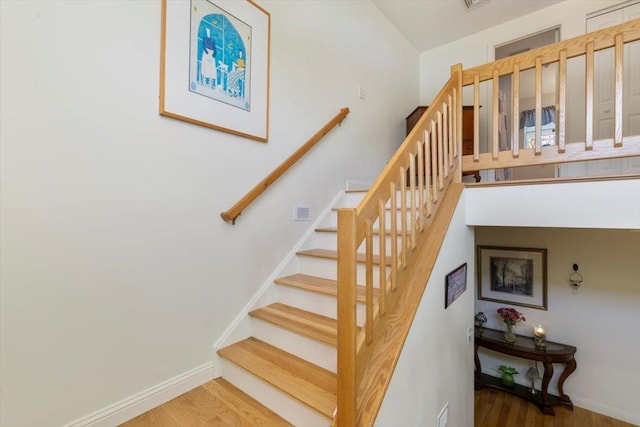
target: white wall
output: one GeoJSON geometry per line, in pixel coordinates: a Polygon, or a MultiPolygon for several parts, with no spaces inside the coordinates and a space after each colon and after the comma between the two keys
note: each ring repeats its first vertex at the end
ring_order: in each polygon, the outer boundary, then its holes
{"type": "MultiPolygon", "coordinates": [[[[540,248],[546,248],[548,252],[548,311],[537,310],[514,306],[526,316],[528,322],[518,325],[516,333],[531,336],[531,324],[542,323],[548,327],[548,340],[577,346],[577,369],[565,383],[564,390],[578,406],[640,426],[640,357],[640,266],[638,258],[640,252],[640,234],[637,230],[538,228],[476,227],[476,244],[540,248]],[[578,264],[584,280],[578,291],[574,293],[568,282],[574,262],[578,264]]],[[[522,375],[515,376],[517,381],[526,384],[524,373],[533,363],[483,350],[481,360],[483,371],[496,375],[497,366],[504,364],[516,367],[522,375]]],[[[476,300],[475,309],[486,313],[489,319],[488,326],[499,330],[502,325],[495,310],[505,304],[476,300]]],[[[555,392],[561,365],[556,365],[551,391],[555,392]]]]}
{"type": "Polygon", "coordinates": [[[270,141],[265,144],[159,116],[160,1],[5,1],[0,2],[2,190],[1,291],[2,426],[58,425],[72,421],[191,370],[211,366],[213,343],[300,237],[309,223],[292,223],[292,202],[309,200],[314,217],[350,179],[372,181],[402,140],[405,117],[418,103],[418,54],[370,2],[260,2],[272,15],[270,141]],[[352,110],[346,121],[240,217],[236,226],[225,223],[218,217],[345,106],[352,110]],[[366,88],[366,102],[357,98],[357,86],[366,88]]]}
{"type": "Polygon", "coordinates": [[[544,184],[520,186],[495,186],[477,187],[468,189],[467,224],[477,226],[514,226],[543,227],[640,229],[640,179],[627,179],[584,182],[544,184]]]}
{"type": "Polygon", "coordinates": [[[449,407],[448,426],[472,426],[474,406],[473,399],[473,345],[466,342],[467,328],[473,325],[473,306],[474,292],[472,288],[475,278],[473,243],[473,229],[465,225],[465,190],[450,224],[448,232],[433,270],[389,386],[388,390],[376,421],[377,426],[402,426],[411,427],[436,425],[436,418],[447,402],[449,407]],[[467,262],[467,290],[445,310],[444,306],[444,287],[445,275],[467,262]]]}

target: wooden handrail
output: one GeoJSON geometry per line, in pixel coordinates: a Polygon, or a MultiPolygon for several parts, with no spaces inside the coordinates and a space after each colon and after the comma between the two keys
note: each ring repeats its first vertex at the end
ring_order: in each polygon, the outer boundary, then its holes
{"type": "Polygon", "coordinates": [[[297,150],[286,160],[265,178],[241,199],[230,209],[220,214],[223,220],[230,221],[234,224],[237,218],[247,206],[248,206],[256,199],[272,184],[290,168],[320,140],[336,126],[340,124],[349,113],[349,107],[341,108],[339,113],[317,132],[302,146],[297,150]]]}

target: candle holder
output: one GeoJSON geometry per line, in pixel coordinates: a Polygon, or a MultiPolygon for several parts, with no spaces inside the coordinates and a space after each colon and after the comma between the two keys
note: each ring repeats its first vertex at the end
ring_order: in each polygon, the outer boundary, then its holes
{"type": "Polygon", "coordinates": [[[533,336],[534,342],[536,349],[546,349],[546,328],[542,325],[538,324],[533,326],[533,336]]]}

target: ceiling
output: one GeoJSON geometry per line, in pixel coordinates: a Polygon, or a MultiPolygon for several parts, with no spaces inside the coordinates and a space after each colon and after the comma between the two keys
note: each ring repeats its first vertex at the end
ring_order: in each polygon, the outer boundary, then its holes
{"type": "Polygon", "coordinates": [[[487,3],[469,11],[464,10],[463,0],[372,0],[377,7],[399,30],[413,45],[420,52],[436,47],[472,34],[560,2],[561,0],[491,0],[487,3]]]}

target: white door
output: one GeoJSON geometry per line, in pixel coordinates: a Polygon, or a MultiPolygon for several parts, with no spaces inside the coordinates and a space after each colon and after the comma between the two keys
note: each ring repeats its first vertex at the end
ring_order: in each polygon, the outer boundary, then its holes
{"type": "MultiPolygon", "coordinates": [[[[594,139],[601,139],[612,138],[614,134],[614,53],[612,48],[595,53],[594,70],[594,139]]],[[[623,136],[640,134],[640,41],[625,45],[624,56],[625,63],[623,109],[623,136]]],[[[562,166],[560,176],[605,175],[625,173],[640,173],[640,156],[631,158],[600,160],[601,161],[581,162],[562,166]]],[[[587,32],[591,32],[635,19],[640,17],[640,2],[635,4],[587,19],[587,32]]]]}

